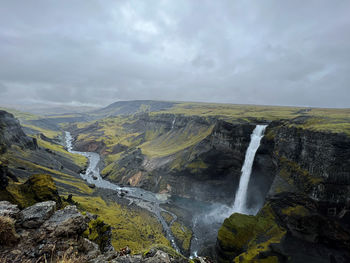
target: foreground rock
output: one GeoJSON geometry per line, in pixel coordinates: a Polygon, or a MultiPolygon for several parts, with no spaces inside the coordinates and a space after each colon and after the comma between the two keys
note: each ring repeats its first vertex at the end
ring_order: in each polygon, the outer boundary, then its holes
{"type": "Polygon", "coordinates": [[[124,263],[140,262],[169,263],[184,263],[190,261],[170,248],[162,246],[155,247],[146,252],[142,255],[131,255],[131,250],[127,247],[119,251],[115,251],[111,244],[111,228],[96,216],[87,213],[81,214],[75,206],[66,206],[64,209],[56,210],[56,203],[52,201],[41,202],[20,211],[17,206],[3,200],[0,204],[0,262],[47,262],[49,258],[54,262],[59,262],[64,259],[70,262],[90,262],[95,263],[99,262],[124,263]]]}
{"type": "Polygon", "coordinates": [[[56,208],[56,202],[52,201],[48,201],[39,203],[25,209],[19,213],[19,222],[23,227],[28,228],[36,228],[38,227],[53,214],[56,208]]]}

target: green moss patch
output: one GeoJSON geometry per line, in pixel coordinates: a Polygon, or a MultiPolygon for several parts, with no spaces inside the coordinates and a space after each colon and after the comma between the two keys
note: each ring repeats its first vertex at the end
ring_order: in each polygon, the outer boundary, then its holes
{"type": "Polygon", "coordinates": [[[40,174],[36,175],[32,175],[25,183],[19,183],[11,182],[6,188],[0,192],[0,196],[6,200],[16,203],[20,208],[24,208],[32,205],[38,202],[46,201],[51,200],[56,201],[58,207],[62,206],[62,202],[57,190],[56,186],[51,176],[46,174],[40,174]]]}
{"type": "Polygon", "coordinates": [[[225,220],[218,233],[218,244],[220,248],[220,254],[219,256],[220,262],[230,262],[234,259],[237,262],[256,262],[253,260],[264,259],[263,253],[264,253],[270,250],[269,246],[273,243],[279,243],[286,232],[286,231],[277,225],[274,219],[273,213],[269,207],[265,207],[265,210],[256,216],[243,215],[235,213],[225,220]]]}
{"type": "Polygon", "coordinates": [[[91,213],[99,215],[100,219],[112,227],[112,244],[117,251],[128,245],[134,254],[140,253],[151,246],[153,244],[162,244],[166,246],[170,246],[169,242],[164,235],[162,226],[155,217],[151,215],[147,212],[142,210],[134,210],[129,207],[125,207],[114,202],[106,202],[101,197],[85,196],[75,196],[74,200],[81,204],[81,208],[91,213]]]}

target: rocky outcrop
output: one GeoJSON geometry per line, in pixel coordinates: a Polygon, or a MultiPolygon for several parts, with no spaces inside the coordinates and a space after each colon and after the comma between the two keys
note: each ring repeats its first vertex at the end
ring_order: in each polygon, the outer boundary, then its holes
{"type": "MultiPolygon", "coordinates": [[[[83,231],[86,229],[89,219],[78,211],[75,206],[68,206],[61,210],[55,211],[56,203],[52,201],[38,203],[21,211],[17,215],[13,215],[13,220],[17,220],[15,224],[18,237],[16,244],[6,243],[6,240],[4,246],[0,247],[0,257],[8,262],[22,262],[26,261],[45,262],[45,260],[50,258],[55,259],[63,258],[63,256],[67,258],[79,256],[85,262],[90,258],[94,258],[100,254],[98,245],[94,244],[82,236],[83,231]]],[[[9,207],[9,203],[0,202],[0,214],[5,214],[9,207]]],[[[0,216],[0,219],[4,217],[0,216]]]]}
{"type": "Polygon", "coordinates": [[[40,226],[46,220],[50,217],[51,217],[54,212],[56,208],[56,202],[52,201],[48,201],[44,202],[38,203],[23,210],[19,213],[19,216],[18,223],[22,225],[22,227],[27,228],[36,228],[40,226]]]}
{"type": "Polygon", "coordinates": [[[230,218],[226,219],[218,234],[217,249],[219,257],[219,262],[248,262],[261,260],[267,262],[349,262],[350,258],[350,229],[340,221],[340,218],[336,217],[329,218],[320,214],[320,207],[317,202],[306,196],[290,193],[283,193],[270,198],[260,212],[256,216],[252,216],[237,214],[233,214],[230,218]]]}
{"type": "Polygon", "coordinates": [[[130,255],[131,251],[126,247],[119,251],[115,251],[110,244],[111,235],[109,226],[105,224],[97,217],[88,213],[81,214],[75,206],[67,206],[63,209],[55,211],[56,203],[51,201],[36,204],[21,211],[15,206],[3,200],[0,204],[0,260],[6,262],[45,262],[49,259],[53,262],[59,262],[64,259],[69,262],[84,262],[99,263],[103,262],[116,263],[132,262],[153,263],[186,263],[190,261],[174,251],[170,248],[162,246],[155,246],[141,255],[130,255]],[[94,235],[103,235],[104,243],[109,242],[109,247],[108,251],[103,250],[100,246],[85,237],[84,231],[91,230],[96,231],[97,224],[100,227],[97,232],[89,232],[94,235]]]}

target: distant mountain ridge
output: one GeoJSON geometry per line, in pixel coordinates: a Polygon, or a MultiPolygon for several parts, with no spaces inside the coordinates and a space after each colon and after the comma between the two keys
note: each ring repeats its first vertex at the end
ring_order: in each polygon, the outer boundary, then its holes
{"type": "Polygon", "coordinates": [[[135,100],[131,101],[118,101],[109,105],[108,106],[98,110],[92,111],[91,114],[101,116],[106,116],[129,115],[134,114],[140,112],[152,112],[170,109],[178,103],[172,102],[163,101],[145,100],[135,100]]]}

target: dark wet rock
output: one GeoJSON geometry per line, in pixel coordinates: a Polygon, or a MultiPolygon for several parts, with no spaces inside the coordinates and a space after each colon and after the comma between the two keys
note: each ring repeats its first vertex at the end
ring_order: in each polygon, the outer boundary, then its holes
{"type": "Polygon", "coordinates": [[[271,130],[274,147],[270,147],[273,158],[277,168],[277,174],[271,189],[270,194],[274,194],[287,190],[292,190],[307,194],[311,197],[321,202],[335,203],[346,205],[350,196],[350,137],[344,134],[321,132],[282,125],[276,127],[271,130]]]}
{"type": "Polygon", "coordinates": [[[96,176],[92,176],[93,180],[97,180],[98,178],[96,176]]]}
{"type": "Polygon", "coordinates": [[[92,189],[96,188],[96,185],[91,183],[88,183],[88,187],[92,188],[92,189]]]}
{"type": "Polygon", "coordinates": [[[23,227],[28,228],[36,228],[38,227],[53,214],[56,208],[56,202],[52,201],[48,201],[44,202],[38,203],[23,210],[19,213],[19,218],[18,223],[22,225],[23,227]]]}
{"type": "Polygon", "coordinates": [[[5,216],[10,217],[16,219],[20,210],[19,211],[18,206],[11,203],[7,201],[0,201],[0,216],[5,216]]]}

